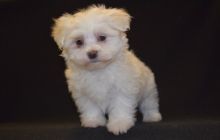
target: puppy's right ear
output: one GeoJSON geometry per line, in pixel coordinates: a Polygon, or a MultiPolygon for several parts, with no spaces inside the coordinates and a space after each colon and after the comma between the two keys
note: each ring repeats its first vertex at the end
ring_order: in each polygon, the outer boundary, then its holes
{"type": "Polygon", "coordinates": [[[127,11],[123,9],[119,9],[113,8],[114,9],[109,8],[111,9],[108,9],[108,14],[110,15],[109,22],[108,22],[110,25],[116,29],[120,30],[120,31],[124,32],[130,29],[131,16],[126,12],[127,11]]]}
{"type": "Polygon", "coordinates": [[[51,34],[53,38],[57,44],[60,49],[63,49],[64,45],[64,40],[69,28],[70,28],[72,21],[72,16],[69,14],[64,14],[64,15],[58,18],[59,19],[54,19],[55,24],[52,27],[52,34],[51,34]]]}

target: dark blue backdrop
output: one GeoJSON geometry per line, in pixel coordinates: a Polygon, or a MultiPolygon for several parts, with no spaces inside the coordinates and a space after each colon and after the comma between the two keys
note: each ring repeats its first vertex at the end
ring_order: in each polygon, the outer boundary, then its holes
{"type": "Polygon", "coordinates": [[[128,34],[130,46],[139,57],[143,61],[152,68],[155,73],[159,89],[161,110],[165,120],[171,118],[178,116],[220,116],[220,104],[219,100],[220,96],[219,79],[220,79],[219,50],[219,33],[220,17],[219,19],[220,8],[218,0],[208,0],[192,1],[184,0],[174,1],[154,0],[134,2],[126,0],[98,1],[75,0],[21,1],[12,0],[0,2],[0,46],[1,50],[0,61],[0,118],[0,122],[36,121],[41,120],[70,120],[77,119],[76,110],[72,101],[68,93],[63,72],[65,67],[64,61],[59,55],[60,53],[56,45],[50,36],[53,19],[59,17],[62,13],[67,12],[71,13],[77,9],[96,3],[104,3],[108,6],[126,8],[133,17],[131,25],[131,29],[128,34]]]}

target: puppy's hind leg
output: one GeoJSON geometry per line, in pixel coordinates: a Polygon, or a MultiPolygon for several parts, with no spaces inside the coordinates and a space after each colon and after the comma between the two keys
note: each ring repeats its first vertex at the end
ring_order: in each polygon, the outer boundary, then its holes
{"type": "Polygon", "coordinates": [[[149,89],[144,92],[146,92],[143,98],[140,103],[139,108],[141,112],[143,115],[143,121],[146,122],[156,122],[161,120],[162,118],[162,117],[159,111],[158,94],[157,90],[155,87],[153,88],[149,90],[149,89]]]}

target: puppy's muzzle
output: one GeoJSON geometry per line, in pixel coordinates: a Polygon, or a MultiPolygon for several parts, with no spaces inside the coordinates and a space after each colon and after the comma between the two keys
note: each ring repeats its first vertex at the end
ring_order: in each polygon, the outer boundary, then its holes
{"type": "Polygon", "coordinates": [[[88,58],[92,60],[97,58],[98,54],[98,51],[94,50],[90,51],[87,53],[88,58]]]}

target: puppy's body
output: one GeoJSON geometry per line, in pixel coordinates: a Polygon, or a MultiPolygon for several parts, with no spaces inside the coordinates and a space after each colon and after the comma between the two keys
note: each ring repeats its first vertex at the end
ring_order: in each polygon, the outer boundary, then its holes
{"type": "Polygon", "coordinates": [[[129,28],[130,16],[124,11],[120,9],[107,9],[102,6],[98,7],[94,6],[73,15],[66,15],[58,19],[53,31],[53,36],[58,45],[63,49],[63,56],[65,59],[67,67],[65,74],[67,79],[69,91],[71,92],[80,113],[81,125],[87,127],[107,126],[108,130],[115,134],[124,133],[135,124],[135,110],[138,105],[143,115],[143,121],[158,121],[162,119],[158,109],[158,101],[156,85],[154,80],[154,76],[150,69],[141,62],[132,52],[128,50],[128,45],[126,35],[124,32],[129,28]],[[104,114],[108,114],[108,119],[107,121],[104,114]]]}

